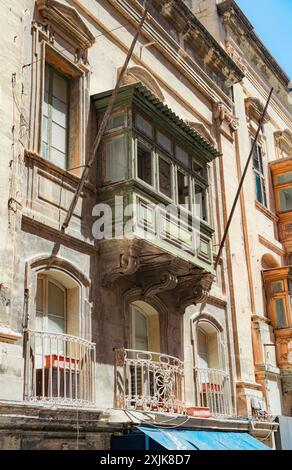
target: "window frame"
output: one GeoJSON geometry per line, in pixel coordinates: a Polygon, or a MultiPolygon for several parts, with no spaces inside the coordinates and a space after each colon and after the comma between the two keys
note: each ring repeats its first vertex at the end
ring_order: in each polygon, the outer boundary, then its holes
{"type": "Polygon", "coordinates": [[[41,130],[41,155],[43,159],[65,170],[69,170],[69,149],[70,127],[70,112],[71,90],[71,78],[49,62],[45,60],[44,69],[44,84],[42,100],[41,130]],[[51,152],[52,146],[51,142],[52,138],[52,117],[53,103],[52,105],[53,97],[53,85],[54,75],[58,76],[67,81],[67,96],[66,127],[66,142],[65,163],[64,167],[55,163],[51,159],[51,152]],[[45,86],[47,70],[49,71],[49,78],[48,101],[48,113],[47,122],[48,120],[47,129],[47,136],[48,140],[47,144],[47,154],[46,158],[43,154],[43,122],[44,114],[45,92],[45,86]]]}
{"type": "Polygon", "coordinates": [[[147,313],[143,311],[144,310],[135,305],[131,305],[131,327],[132,331],[131,338],[131,349],[135,350],[139,350],[137,349],[136,340],[136,312],[137,312],[142,315],[143,315],[146,321],[146,325],[147,333],[146,331],[148,348],[147,352],[149,349],[149,324],[148,317],[147,313]]]}
{"type": "MultiPolygon", "coordinates": [[[[40,331],[47,333],[49,332],[48,327],[48,315],[49,317],[48,308],[49,282],[55,285],[63,291],[64,295],[64,330],[63,334],[67,334],[67,327],[68,329],[67,320],[67,289],[58,281],[51,276],[47,274],[38,274],[37,281],[42,279],[43,285],[43,300],[42,298],[43,306],[43,312],[39,312],[37,309],[37,302],[35,305],[36,309],[35,310],[36,319],[38,317],[38,313],[42,313],[42,325],[43,329],[40,331]]],[[[36,287],[36,293],[38,288],[36,287]]]]}
{"type": "Polygon", "coordinates": [[[162,129],[139,109],[133,109],[133,127],[134,153],[133,157],[134,163],[134,178],[147,188],[155,191],[168,202],[176,205],[183,211],[189,215],[208,224],[210,223],[210,217],[208,205],[209,195],[208,188],[207,169],[196,160],[178,139],[171,137],[162,129]],[[138,154],[137,152],[139,140],[152,148],[152,163],[154,170],[154,184],[150,185],[146,182],[138,177],[138,154]],[[159,182],[159,159],[160,157],[171,163],[171,175],[172,195],[169,197],[160,191],[159,182]],[[190,207],[187,211],[183,206],[178,203],[178,182],[177,175],[178,171],[187,175],[189,180],[189,187],[190,207]],[[198,216],[195,210],[195,185],[199,186],[203,189],[205,196],[205,219],[198,216]],[[151,125],[153,130],[153,137],[152,139],[140,129],[136,127],[136,116],[139,115],[151,125]],[[171,140],[172,153],[170,153],[162,146],[157,141],[157,131],[162,133],[171,140]],[[176,148],[178,146],[188,155],[189,161],[189,166],[184,165],[176,156],[176,148]],[[194,162],[202,168],[202,174],[196,174],[193,168],[194,162]]]}
{"type": "MultiPolygon", "coordinates": [[[[267,191],[266,176],[264,166],[264,157],[265,155],[262,143],[256,142],[253,154],[253,171],[254,175],[255,193],[255,198],[258,203],[263,205],[266,208],[268,208],[268,198],[267,191]],[[259,179],[260,185],[260,189],[261,197],[262,201],[259,200],[257,190],[257,178],[259,179]],[[259,169],[255,167],[255,157],[254,153],[255,151],[258,162],[259,169]]],[[[253,138],[251,140],[251,146],[254,142],[253,138]]]]}

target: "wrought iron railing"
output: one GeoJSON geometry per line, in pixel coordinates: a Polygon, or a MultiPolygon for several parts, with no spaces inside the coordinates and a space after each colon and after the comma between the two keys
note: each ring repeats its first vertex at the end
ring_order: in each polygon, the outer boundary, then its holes
{"type": "Polygon", "coordinates": [[[146,410],[182,413],[185,411],[184,398],[184,369],[183,362],[176,358],[168,355],[153,352],[123,349],[116,349],[115,376],[115,390],[116,406],[120,408],[138,410],[146,410]]]}
{"type": "Polygon", "coordinates": [[[233,415],[232,410],[231,390],[229,374],[222,370],[207,368],[195,368],[195,377],[196,399],[196,406],[205,407],[209,407],[211,416],[218,417],[229,417],[233,415]]]}
{"type": "Polygon", "coordinates": [[[26,375],[25,396],[26,400],[35,401],[51,402],[57,404],[85,406],[95,404],[95,375],[94,371],[95,363],[95,344],[81,338],[70,335],[29,330],[25,332],[26,338],[26,375]]]}

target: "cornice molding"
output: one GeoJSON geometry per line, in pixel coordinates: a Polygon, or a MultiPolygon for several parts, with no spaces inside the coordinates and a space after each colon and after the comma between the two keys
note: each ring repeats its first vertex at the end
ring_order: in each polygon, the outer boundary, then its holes
{"type": "Polygon", "coordinates": [[[86,25],[76,10],[76,9],[63,4],[55,0],[37,0],[36,5],[41,15],[46,21],[45,27],[50,31],[50,39],[52,43],[54,40],[55,32],[59,32],[64,37],[77,49],[77,55],[86,62],[87,60],[87,50],[95,43],[95,38],[86,25]]]}
{"type": "Polygon", "coordinates": [[[266,239],[260,235],[258,237],[259,241],[261,244],[275,253],[280,256],[284,256],[285,254],[285,250],[279,248],[271,242],[266,239]]]}
{"type": "MultiPolygon", "coordinates": [[[[132,67],[128,68],[124,76],[122,81],[122,85],[128,85],[141,82],[162,102],[166,101],[165,100],[164,96],[159,86],[154,78],[148,71],[141,67],[137,66],[132,67]]],[[[121,69],[122,68],[118,69],[118,75],[121,69]]]]}
{"type": "Polygon", "coordinates": [[[275,141],[278,146],[283,149],[287,151],[288,154],[292,156],[292,132],[288,129],[287,129],[280,131],[276,131],[274,134],[275,141]]]}
{"type": "MultiPolygon", "coordinates": [[[[264,109],[264,106],[258,98],[253,97],[249,97],[244,99],[245,103],[246,114],[249,120],[253,119],[257,122],[259,122],[263,113],[264,109]]],[[[263,123],[265,124],[270,121],[270,118],[268,114],[266,114],[263,123]]]]}
{"type": "Polygon", "coordinates": [[[207,129],[202,123],[186,120],[187,125],[191,127],[197,132],[206,140],[213,146],[216,147],[217,145],[215,140],[207,129]]]}
{"type": "Polygon", "coordinates": [[[246,38],[253,46],[263,61],[274,73],[285,88],[288,88],[289,78],[273,57],[265,46],[256,34],[252,25],[234,0],[226,0],[217,5],[219,15],[222,16],[223,23],[229,25],[235,32],[238,35],[242,38],[246,38]]]}

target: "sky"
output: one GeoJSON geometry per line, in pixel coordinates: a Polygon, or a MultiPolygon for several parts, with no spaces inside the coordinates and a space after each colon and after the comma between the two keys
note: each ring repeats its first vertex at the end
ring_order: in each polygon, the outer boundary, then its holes
{"type": "Polygon", "coordinates": [[[236,0],[239,6],[254,27],[255,31],[262,41],[281,67],[292,81],[292,0],[236,0]]]}

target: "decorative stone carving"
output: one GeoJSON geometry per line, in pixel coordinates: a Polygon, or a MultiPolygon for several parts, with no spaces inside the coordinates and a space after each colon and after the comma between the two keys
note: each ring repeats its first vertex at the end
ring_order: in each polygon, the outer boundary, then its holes
{"type": "MultiPolygon", "coordinates": [[[[148,71],[141,67],[137,66],[132,67],[128,68],[123,78],[122,85],[127,85],[138,82],[142,82],[160,101],[164,102],[165,100],[164,96],[159,86],[156,81],[153,77],[148,71]]],[[[118,72],[120,72],[120,68],[118,72]]]]}
{"type": "Polygon", "coordinates": [[[225,49],[227,53],[232,59],[239,68],[241,69],[243,73],[246,73],[247,69],[247,67],[246,63],[242,57],[230,43],[231,42],[227,42],[226,47],[226,49],[225,49]]]}
{"type": "Polygon", "coordinates": [[[133,274],[139,269],[140,263],[139,257],[134,255],[130,253],[125,253],[120,255],[120,265],[104,275],[102,282],[102,285],[105,287],[111,286],[116,280],[122,276],[128,276],[133,274]]]}
{"type": "Polygon", "coordinates": [[[48,35],[48,39],[50,43],[54,43],[56,31],[58,32],[70,43],[76,48],[76,62],[83,61],[86,65],[87,61],[87,50],[95,43],[95,38],[81,18],[75,9],[66,5],[62,4],[55,0],[36,0],[37,7],[45,21],[42,25],[44,30],[48,35]]]}
{"type": "Polygon", "coordinates": [[[213,138],[211,134],[207,129],[202,123],[190,121],[186,120],[185,122],[197,132],[206,140],[213,146],[216,146],[216,142],[213,138]]]}
{"type": "Polygon", "coordinates": [[[195,269],[190,277],[189,281],[186,281],[177,287],[176,291],[177,295],[176,297],[177,307],[183,310],[188,306],[192,304],[198,305],[196,304],[202,303],[206,301],[212,286],[214,279],[214,275],[203,271],[198,269],[195,269]]]}
{"type": "Polygon", "coordinates": [[[288,129],[286,129],[282,131],[276,131],[274,134],[275,141],[278,148],[283,150],[290,156],[292,153],[292,132],[288,129]]]}
{"type": "Polygon", "coordinates": [[[226,105],[222,102],[218,102],[214,104],[213,111],[214,118],[216,119],[220,126],[222,125],[225,120],[227,124],[228,124],[232,132],[233,132],[238,129],[239,123],[239,121],[237,117],[233,116],[231,112],[228,109],[226,105]]]}
{"type": "MultiPolygon", "coordinates": [[[[250,97],[245,99],[245,104],[246,114],[249,120],[253,119],[257,122],[259,122],[263,113],[264,109],[264,106],[258,98],[250,97]]],[[[267,123],[270,119],[269,115],[267,114],[266,113],[263,123],[267,123]]]]}
{"type": "Polygon", "coordinates": [[[161,292],[171,290],[175,288],[178,282],[178,280],[177,276],[169,271],[164,271],[160,273],[159,272],[158,276],[152,275],[152,281],[144,290],[143,295],[146,297],[152,296],[157,294],[161,292]]]}
{"type": "Polygon", "coordinates": [[[8,325],[9,323],[8,319],[9,315],[8,316],[8,311],[10,304],[10,289],[2,283],[0,285],[0,322],[8,325]]]}

